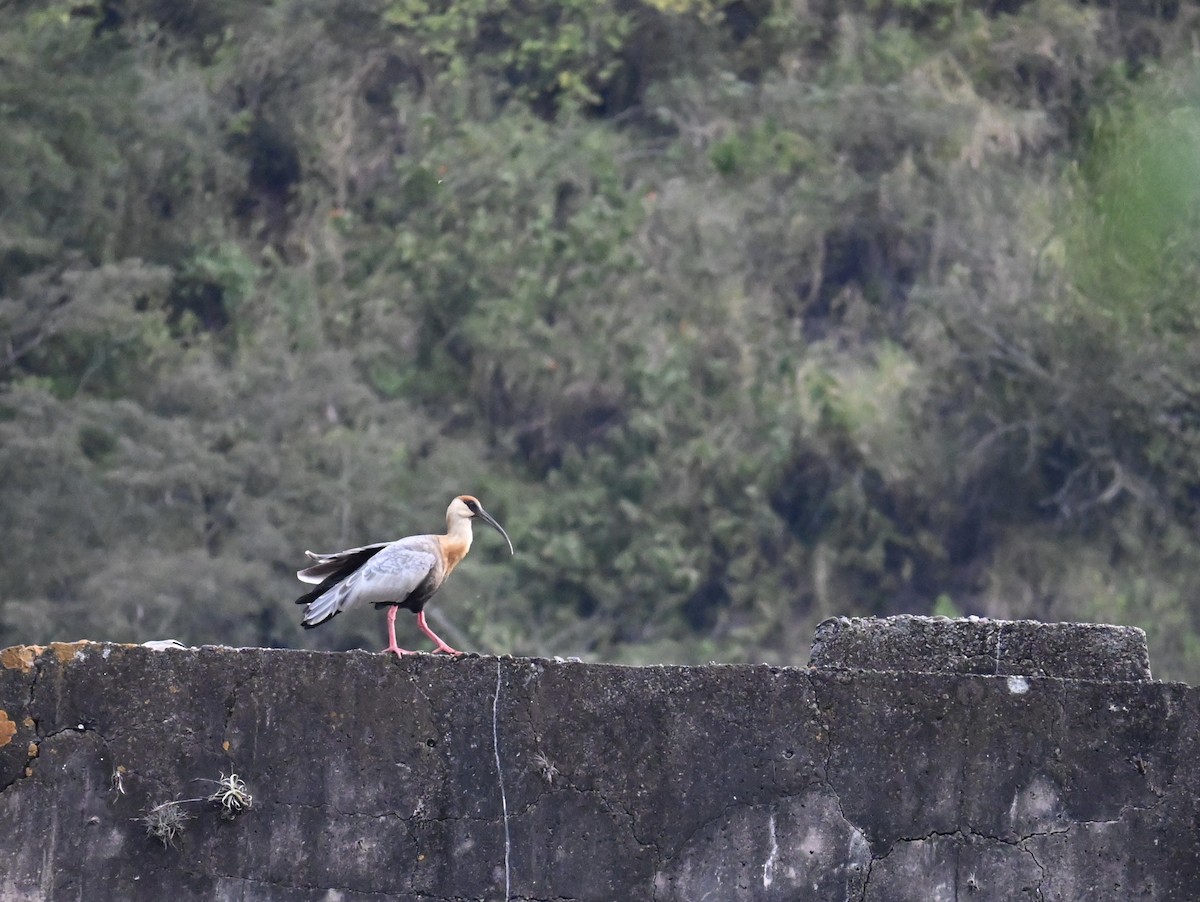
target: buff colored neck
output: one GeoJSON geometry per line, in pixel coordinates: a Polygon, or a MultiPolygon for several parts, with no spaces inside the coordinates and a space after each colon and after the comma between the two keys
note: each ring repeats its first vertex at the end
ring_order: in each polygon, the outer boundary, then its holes
{"type": "Polygon", "coordinates": [[[447,531],[445,535],[438,537],[445,559],[446,575],[464,558],[470,549],[473,537],[470,517],[456,516],[451,512],[447,518],[447,531]]]}

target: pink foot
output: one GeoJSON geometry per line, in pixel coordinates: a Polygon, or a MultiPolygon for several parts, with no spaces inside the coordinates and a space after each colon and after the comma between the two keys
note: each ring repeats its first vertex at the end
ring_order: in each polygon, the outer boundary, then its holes
{"type": "Polygon", "coordinates": [[[452,648],[441,639],[427,624],[423,610],[417,613],[417,622],[419,627],[426,636],[433,640],[436,644],[435,654],[440,652],[455,656],[462,655],[462,652],[452,648]]]}
{"type": "Polygon", "coordinates": [[[414,652],[400,648],[398,646],[395,634],[395,620],[398,609],[395,605],[388,608],[387,617],[387,621],[389,645],[384,649],[382,653],[386,653],[390,652],[396,654],[398,658],[408,654],[414,654],[414,652]]]}

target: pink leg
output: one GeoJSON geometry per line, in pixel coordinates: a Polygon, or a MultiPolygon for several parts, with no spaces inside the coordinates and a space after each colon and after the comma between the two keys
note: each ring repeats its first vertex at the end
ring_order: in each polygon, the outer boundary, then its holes
{"type": "Polygon", "coordinates": [[[395,653],[398,656],[415,653],[398,647],[395,632],[395,623],[398,607],[394,605],[388,607],[387,618],[389,645],[382,651],[395,653]]]}
{"type": "Polygon", "coordinates": [[[461,652],[452,648],[448,645],[430,629],[426,622],[425,616],[423,610],[417,613],[417,622],[420,629],[438,645],[436,651],[444,652],[453,655],[461,655],[461,652]]]}

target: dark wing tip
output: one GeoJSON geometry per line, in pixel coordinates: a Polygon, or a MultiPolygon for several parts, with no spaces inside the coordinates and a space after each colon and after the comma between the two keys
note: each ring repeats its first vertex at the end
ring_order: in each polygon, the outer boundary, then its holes
{"type": "Polygon", "coordinates": [[[334,610],[334,612],[327,617],[319,621],[310,623],[310,622],[301,621],[302,627],[307,630],[315,628],[328,622],[338,615],[342,611],[338,610],[334,610]]]}

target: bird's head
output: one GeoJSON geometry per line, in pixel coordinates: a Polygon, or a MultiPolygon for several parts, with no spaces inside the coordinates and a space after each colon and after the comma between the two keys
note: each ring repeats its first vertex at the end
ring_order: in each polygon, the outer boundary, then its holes
{"type": "Polygon", "coordinates": [[[461,495],[453,499],[447,510],[447,521],[479,519],[496,529],[505,539],[510,549],[511,555],[515,553],[511,540],[506,532],[494,518],[484,510],[478,499],[470,495],[461,495]]]}

